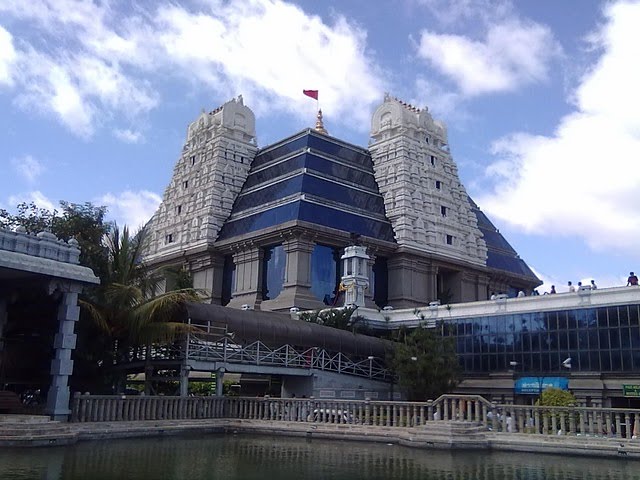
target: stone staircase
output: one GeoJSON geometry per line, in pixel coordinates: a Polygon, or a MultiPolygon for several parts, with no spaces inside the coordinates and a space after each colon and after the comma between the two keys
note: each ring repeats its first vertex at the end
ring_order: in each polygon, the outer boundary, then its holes
{"type": "Polygon", "coordinates": [[[403,445],[424,448],[470,449],[487,449],[490,445],[483,426],[472,422],[457,422],[436,421],[429,422],[425,425],[409,429],[399,435],[399,443],[403,445]]]}
{"type": "Polygon", "coordinates": [[[49,416],[37,415],[0,415],[0,447],[35,446],[69,445],[76,442],[78,437],[78,433],[72,430],[70,424],[50,420],[49,416]]]}

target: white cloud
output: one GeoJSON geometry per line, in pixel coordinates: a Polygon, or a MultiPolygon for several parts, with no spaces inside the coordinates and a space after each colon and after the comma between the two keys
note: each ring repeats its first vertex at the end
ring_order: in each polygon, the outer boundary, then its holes
{"type": "Polygon", "coordinates": [[[15,158],[11,160],[11,164],[16,172],[30,183],[34,183],[37,179],[45,170],[45,169],[41,162],[30,155],[19,158],[15,158]]]}
{"type": "Polygon", "coordinates": [[[41,192],[36,190],[37,191],[33,191],[10,196],[8,200],[8,204],[12,206],[12,208],[21,203],[35,203],[38,208],[43,208],[52,212],[57,208],[52,201],[41,192]]]}
{"type": "Polygon", "coordinates": [[[319,88],[322,107],[341,123],[368,128],[368,107],[380,98],[385,89],[384,74],[368,59],[366,32],[338,14],[330,23],[305,13],[301,8],[280,0],[247,0],[243,2],[200,2],[190,8],[167,2],[137,6],[125,15],[109,3],[80,2],[75,0],[7,0],[0,4],[0,11],[28,26],[28,34],[22,40],[18,55],[20,67],[20,104],[35,111],[52,113],[69,129],[81,136],[88,137],[102,124],[141,115],[154,108],[159,102],[158,85],[168,78],[187,80],[199,89],[203,85],[224,99],[242,93],[258,113],[279,110],[307,117],[315,106],[301,95],[302,88],[319,88]],[[50,39],[44,47],[31,37],[50,39]]]}
{"type": "Polygon", "coordinates": [[[12,67],[16,59],[16,52],[13,43],[12,35],[0,25],[0,84],[5,84],[12,85],[13,82],[12,77],[12,67]]]}
{"type": "Polygon", "coordinates": [[[128,129],[115,129],[113,133],[115,137],[124,142],[134,144],[143,141],[143,136],[141,132],[128,129]]]}
{"type": "Polygon", "coordinates": [[[152,192],[143,190],[138,192],[126,191],[117,194],[109,193],[102,196],[94,203],[107,206],[108,210],[108,217],[114,220],[121,226],[127,225],[134,230],[144,225],[151,217],[155,212],[161,201],[161,197],[152,192]]]}
{"type": "Polygon", "coordinates": [[[640,3],[617,2],[605,10],[607,21],[596,37],[603,54],[591,70],[585,74],[573,96],[576,107],[575,111],[563,118],[552,136],[534,136],[518,132],[494,143],[495,162],[486,172],[497,180],[494,192],[475,198],[485,211],[527,232],[549,235],[576,235],[582,237],[592,248],[617,251],[638,257],[637,239],[640,228],[640,208],[638,200],[640,189],[640,169],[637,162],[640,149],[640,97],[636,88],[640,83],[640,29],[640,3]]]}
{"type": "Polygon", "coordinates": [[[431,14],[435,17],[437,21],[446,26],[450,26],[466,22],[472,22],[475,24],[479,22],[489,23],[513,14],[513,6],[511,0],[413,0],[418,4],[422,5],[428,8],[431,14]]]}
{"type": "Polygon", "coordinates": [[[480,42],[461,35],[441,34],[426,30],[421,33],[417,54],[454,82],[464,95],[471,96],[495,92],[511,91],[523,85],[541,81],[547,78],[550,60],[559,53],[559,48],[555,42],[551,31],[545,26],[531,22],[523,22],[513,17],[489,26],[485,38],[480,42]]]}
{"type": "Polygon", "coordinates": [[[302,95],[302,88],[320,89],[320,101],[323,108],[344,122],[359,121],[368,129],[369,104],[380,99],[384,87],[379,71],[368,59],[366,51],[366,32],[337,15],[332,25],[324,24],[319,17],[310,16],[296,6],[278,0],[251,0],[246,2],[231,2],[226,5],[215,4],[206,12],[193,12],[174,6],[159,8],[156,20],[158,43],[166,58],[180,66],[180,70],[196,76],[201,82],[225,92],[227,97],[241,91],[258,112],[277,109],[300,113],[300,106],[316,106],[302,95]]]}

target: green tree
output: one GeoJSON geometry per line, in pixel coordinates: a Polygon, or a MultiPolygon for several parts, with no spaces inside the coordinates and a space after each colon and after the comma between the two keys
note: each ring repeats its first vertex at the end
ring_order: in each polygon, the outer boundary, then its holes
{"type": "Polygon", "coordinates": [[[448,335],[443,325],[439,325],[435,328],[426,328],[422,325],[408,333],[404,331],[399,332],[399,340],[396,344],[391,364],[399,379],[399,385],[405,389],[409,400],[414,401],[423,401],[436,398],[442,394],[450,391],[459,383],[460,369],[455,347],[455,338],[448,335]]]}
{"type": "Polygon", "coordinates": [[[49,231],[65,242],[75,237],[81,247],[80,264],[91,268],[97,276],[103,279],[107,264],[107,250],[103,243],[103,238],[109,233],[111,225],[104,220],[107,210],[105,206],[96,206],[89,202],[82,204],[60,201],[60,210],[50,211],[44,208],[40,208],[34,203],[21,203],[16,208],[17,213],[13,214],[4,209],[0,209],[0,227],[14,229],[22,226],[28,234],[36,234],[43,231],[49,231]]]}
{"type": "Polygon", "coordinates": [[[556,433],[555,431],[551,431],[554,417],[556,428],[569,432],[571,417],[577,419],[577,413],[571,409],[577,405],[577,400],[572,392],[556,388],[551,387],[544,390],[536,402],[536,406],[549,407],[565,407],[568,409],[564,413],[564,424],[562,421],[563,416],[559,412],[560,409],[547,410],[542,413],[547,419],[547,433],[556,433]]]}
{"type": "Polygon", "coordinates": [[[132,236],[126,226],[121,230],[115,225],[106,239],[109,259],[106,280],[103,286],[95,291],[94,297],[82,303],[101,330],[118,344],[118,360],[122,359],[127,348],[170,342],[192,328],[176,319],[186,302],[201,300],[199,293],[190,288],[171,291],[157,295],[158,281],[151,276],[142,260],[142,256],[146,237],[146,230],[142,229],[132,236]]]}
{"type": "Polygon", "coordinates": [[[350,331],[354,333],[369,334],[369,329],[364,321],[363,317],[353,315],[356,310],[356,307],[346,307],[344,308],[334,308],[303,312],[298,316],[301,320],[329,327],[350,331]]]}
{"type": "Polygon", "coordinates": [[[565,390],[551,387],[544,390],[536,402],[536,406],[548,406],[569,407],[573,407],[578,403],[572,392],[565,390]]]}

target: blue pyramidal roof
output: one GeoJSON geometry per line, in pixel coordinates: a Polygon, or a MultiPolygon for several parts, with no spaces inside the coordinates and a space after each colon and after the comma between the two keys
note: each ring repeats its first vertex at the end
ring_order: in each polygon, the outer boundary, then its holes
{"type": "MultiPolygon", "coordinates": [[[[374,175],[372,160],[369,151],[308,129],[259,151],[252,163],[248,176],[234,204],[231,214],[220,231],[218,239],[223,240],[286,224],[298,222],[313,224],[390,242],[395,242],[391,224],[385,214],[384,200],[379,191],[374,175]]],[[[487,267],[530,278],[537,278],[533,272],[473,201],[468,198],[487,246],[487,267]]]]}
{"type": "Polygon", "coordinates": [[[299,134],[259,151],[252,164],[249,174],[233,207],[231,215],[221,230],[218,239],[222,240],[293,221],[301,221],[391,242],[394,241],[392,226],[385,215],[384,202],[375,181],[372,161],[368,151],[318,133],[312,130],[305,130],[299,134]]]}

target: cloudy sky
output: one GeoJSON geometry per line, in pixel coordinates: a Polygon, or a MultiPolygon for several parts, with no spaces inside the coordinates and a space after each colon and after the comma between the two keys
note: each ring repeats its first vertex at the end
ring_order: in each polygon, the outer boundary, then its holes
{"type": "Polygon", "coordinates": [[[630,270],[640,271],[640,1],[564,0],[400,0],[286,1],[274,0],[135,0],[0,0],[0,207],[11,208],[24,199],[52,208],[61,200],[107,205],[112,219],[135,226],[145,223],[157,206],[182,147],[187,125],[203,108],[209,110],[240,94],[257,115],[258,145],[264,146],[313,125],[315,102],[301,94],[302,89],[318,89],[327,127],[333,136],[366,147],[372,112],[387,92],[429,110],[448,124],[451,149],[468,192],[547,285],[594,279],[601,286],[622,284],[630,270]]]}

